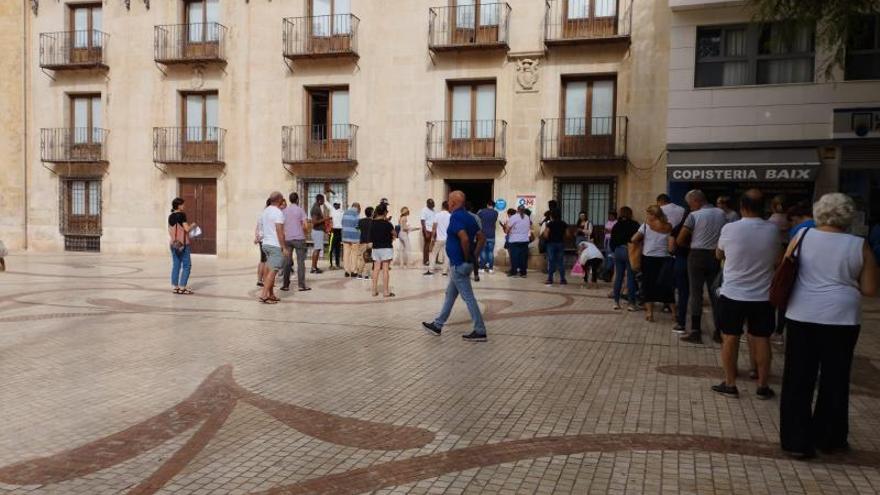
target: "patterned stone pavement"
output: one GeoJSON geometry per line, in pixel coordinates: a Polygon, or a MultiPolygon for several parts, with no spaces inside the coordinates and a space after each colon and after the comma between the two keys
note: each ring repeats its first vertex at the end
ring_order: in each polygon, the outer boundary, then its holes
{"type": "MultiPolygon", "coordinates": [[[[671,317],[662,313],[657,324],[644,321],[642,313],[611,312],[606,287],[544,287],[538,272],[523,280],[490,274],[477,287],[488,319],[490,341],[486,344],[465,343],[458,336],[470,328],[464,305],[457,306],[452,323],[439,339],[425,334],[418,325],[439,310],[445,278],[424,279],[418,270],[392,270],[392,284],[398,298],[372,299],[366,282],[344,279],[339,271],[311,277],[311,293],[281,293],[282,305],[257,304],[252,262],[194,257],[193,296],[171,295],[166,278],[170,260],[87,254],[29,255],[8,257],[9,271],[0,275],[0,494],[123,494],[594,493],[604,494],[879,493],[880,485],[880,303],[868,300],[854,373],[851,406],[851,452],[797,463],[778,451],[778,401],[757,401],[753,384],[743,377],[740,400],[716,396],[708,388],[720,375],[717,345],[682,345],[671,331],[671,317]]],[[[774,373],[780,375],[782,358],[775,359],[774,373]]]]}

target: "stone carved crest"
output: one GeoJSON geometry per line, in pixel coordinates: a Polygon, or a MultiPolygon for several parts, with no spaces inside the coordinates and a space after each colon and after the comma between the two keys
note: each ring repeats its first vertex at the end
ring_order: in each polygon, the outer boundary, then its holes
{"type": "Polygon", "coordinates": [[[193,74],[190,83],[191,89],[195,90],[199,90],[203,88],[205,83],[204,72],[204,68],[200,66],[195,66],[193,69],[193,74]]]}
{"type": "Polygon", "coordinates": [[[540,65],[540,61],[532,58],[524,58],[516,60],[517,81],[521,89],[525,91],[535,91],[534,87],[537,83],[539,79],[538,69],[540,65]]]}

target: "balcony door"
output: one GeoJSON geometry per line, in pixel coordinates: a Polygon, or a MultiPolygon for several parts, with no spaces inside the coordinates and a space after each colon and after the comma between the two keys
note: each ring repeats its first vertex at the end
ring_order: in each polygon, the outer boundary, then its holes
{"type": "Polygon", "coordinates": [[[82,4],[71,6],[70,13],[71,36],[70,45],[72,63],[86,63],[101,60],[102,42],[102,9],[101,4],[82,4]]]}
{"type": "Polygon", "coordinates": [[[182,152],[184,160],[191,161],[217,161],[218,155],[219,126],[218,119],[218,95],[214,92],[204,92],[200,93],[183,93],[182,121],[185,127],[181,128],[183,148],[182,152]]]}
{"type": "Polygon", "coordinates": [[[617,22],[618,0],[564,0],[564,13],[565,17],[563,34],[565,38],[589,38],[610,36],[617,33],[617,22]]]}
{"type": "Polygon", "coordinates": [[[351,129],[349,119],[349,94],[348,87],[342,88],[320,88],[310,89],[308,93],[309,101],[309,141],[306,155],[311,159],[338,160],[346,159],[349,155],[351,143],[351,129]]]}
{"type": "Polygon", "coordinates": [[[190,0],[185,3],[185,18],[186,34],[183,41],[184,42],[183,51],[185,58],[203,59],[219,57],[219,39],[220,33],[219,24],[219,0],[190,0]]]}
{"type": "Polygon", "coordinates": [[[474,157],[494,157],[496,132],[495,109],[496,87],[494,82],[479,82],[477,83],[457,83],[449,86],[449,119],[447,133],[448,155],[453,158],[474,157]]]}
{"type": "Polygon", "coordinates": [[[451,23],[454,27],[453,32],[453,44],[493,43],[499,41],[499,20],[501,16],[501,9],[504,3],[498,3],[499,0],[452,0],[451,23]]]}
{"type": "Polygon", "coordinates": [[[560,122],[561,128],[560,156],[569,157],[586,157],[598,155],[613,155],[614,147],[615,123],[615,80],[606,78],[594,79],[569,80],[564,82],[563,118],[560,122]]]}
{"type": "Polygon", "coordinates": [[[69,160],[99,160],[102,155],[101,148],[103,144],[102,111],[101,96],[98,94],[70,95],[70,137],[69,160]]]}
{"type": "Polygon", "coordinates": [[[310,14],[311,18],[310,31],[310,53],[321,53],[344,52],[351,50],[351,39],[352,33],[350,0],[310,0],[310,14]]]}
{"type": "Polygon", "coordinates": [[[202,235],[191,240],[192,252],[196,254],[216,254],[217,220],[217,188],[216,179],[203,179],[181,178],[178,184],[180,197],[184,199],[185,210],[187,215],[187,220],[198,224],[202,230],[202,235]]]}

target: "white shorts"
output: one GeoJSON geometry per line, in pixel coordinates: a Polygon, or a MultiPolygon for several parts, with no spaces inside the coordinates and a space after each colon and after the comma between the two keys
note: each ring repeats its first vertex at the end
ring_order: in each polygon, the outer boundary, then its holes
{"type": "Polygon", "coordinates": [[[313,250],[317,252],[323,253],[324,249],[324,242],[325,232],[322,230],[313,230],[311,235],[313,243],[313,250]]]}
{"type": "Polygon", "coordinates": [[[372,259],[377,262],[386,261],[391,261],[393,258],[393,248],[382,248],[378,249],[372,249],[372,259]]]}

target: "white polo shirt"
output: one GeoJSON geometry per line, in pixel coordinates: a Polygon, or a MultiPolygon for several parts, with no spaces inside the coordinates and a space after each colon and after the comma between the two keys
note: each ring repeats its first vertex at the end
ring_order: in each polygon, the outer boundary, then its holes
{"type": "Polygon", "coordinates": [[[424,221],[425,228],[425,232],[433,232],[433,225],[435,221],[436,213],[432,210],[426,207],[421,210],[420,220],[424,221]]]}
{"type": "Polygon", "coordinates": [[[777,226],[760,218],[745,218],[722,226],[717,248],[724,252],[723,282],[720,291],[723,296],[736,301],[768,301],[770,285],[774,274],[775,264],[782,246],[780,233],[777,226]]]}
{"type": "Polygon", "coordinates": [[[264,209],[260,219],[263,237],[262,243],[265,245],[277,247],[281,247],[277,234],[276,225],[284,225],[284,216],[282,211],[278,207],[271,205],[264,209]]]}
{"type": "Polygon", "coordinates": [[[443,210],[435,215],[434,221],[437,225],[436,239],[439,241],[446,241],[448,236],[447,231],[449,226],[451,215],[448,211],[443,210]]]}

